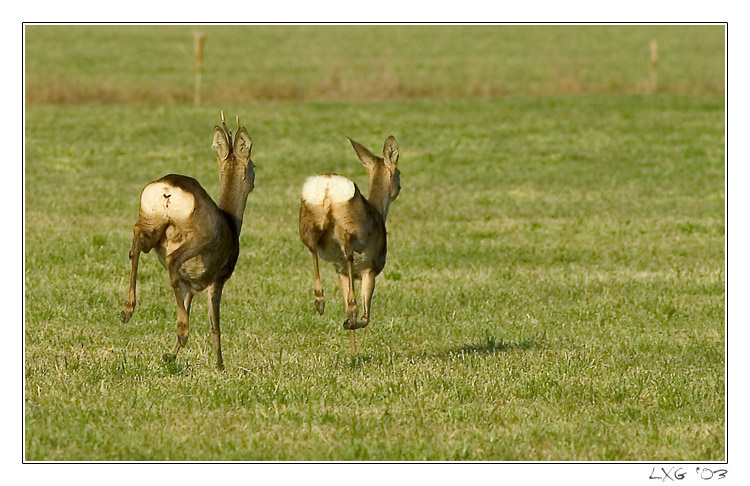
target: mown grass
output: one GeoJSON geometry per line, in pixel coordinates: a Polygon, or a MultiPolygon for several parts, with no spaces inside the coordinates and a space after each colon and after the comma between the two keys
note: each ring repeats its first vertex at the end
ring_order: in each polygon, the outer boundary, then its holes
{"type": "Polygon", "coordinates": [[[659,49],[657,92],[672,94],[722,94],[725,88],[723,56],[725,27],[721,25],[557,25],[518,26],[504,25],[407,25],[377,26],[355,25],[220,26],[152,25],[131,26],[29,25],[25,27],[26,100],[30,103],[75,103],[193,102],[194,63],[193,30],[206,33],[202,99],[208,104],[270,100],[299,100],[360,101],[397,99],[577,94],[636,94],[651,91],[649,65],[651,40],[657,41],[659,49]]]}
{"type": "Polygon", "coordinates": [[[28,106],[26,113],[25,302],[25,459],[34,460],[532,460],[707,461],[725,459],[724,96],[609,95],[595,96],[395,101],[364,103],[264,103],[195,107],[182,105],[76,106],[28,106]],[[124,326],[118,319],[129,271],[127,254],[140,190],[145,183],[171,171],[193,175],[215,196],[219,178],[209,139],[220,108],[240,115],[253,137],[257,187],[248,200],[238,266],[224,293],[222,316],[226,372],[214,372],[204,296],[195,300],[189,344],[172,365],[159,360],[175,337],[173,298],[164,271],[151,254],[141,260],[139,302],[132,320],[124,326]],[[322,269],[329,304],[323,318],[313,312],[309,256],[296,235],[299,187],[307,175],[328,170],[347,175],[366,188],[364,172],[344,137],[348,135],[376,150],[391,133],[400,141],[403,190],[389,212],[389,261],[375,289],[372,325],[358,333],[359,355],[349,356],[343,308],[332,269],[322,269]]]}

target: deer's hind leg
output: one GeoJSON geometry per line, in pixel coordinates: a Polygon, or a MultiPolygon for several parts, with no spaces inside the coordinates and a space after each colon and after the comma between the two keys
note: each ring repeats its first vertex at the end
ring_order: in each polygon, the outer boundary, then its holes
{"type": "MultiPolygon", "coordinates": [[[[164,263],[169,273],[169,279],[172,284],[177,302],[177,339],[171,353],[164,354],[164,361],[173,361],[177,356],[181,349],[187,342],[190,331],[189,320],[190,322],[190,303],[192,302],[194,290],[190,286],[188,282],[183,280],[180,276],[179,270],[183,263],[200,254],[208,247],[207,243],[196,244],[192,242],[187,242],[177,248],[164,258],[164,263]]],[[[220,291],[217,298],[221,299],[221,293],[220,291]]]]}
{"type": "Polygon", "coordinates": [[[136,303],[136,287],[137,275],[140,253],[148,253],[162,238],[167,227],[167,223],[150,227],[145,225],[139,220],[134,227],[134,234],[129,256],[131,263],[131,270],[129,291],[123,306],[121,313],[121,319],[123,323],[127,323],[132,316],[136,303]]]}
{"type": "Polygon", "coordinates": [[[313,262],[313,276],[314,306],[319,314],[323,315],[325,307],[325,298],[321,279],[319,271],[318,248],[318,244],[323,233],[323,229],[317,224],[315,216],[303,201],[300,208],[299,227],[300,237],[302,241],[309,250],[311,254],[313,262]]]}
{"type": "Polygon", "coordinates": [[[314,296],[314,304],[317,311],[320,315],[324,315],[325,304],[325,300],[322,283],[319,271],[319,264],[317,250],[310,249],[313,261],[313,266],[314,280],[313,284],[314,296]]]}
{"type": "Polygon", "coordinates": [[[162,359],[166,362],[174,361],[179,351],[187,342],[189,334],[189,313],[193,295],[193,291],[190,287],[180,281],[178,284],[173,286],[176,298],[177,312],[177,339],[171,353],[165,353],[162,359]]]}
{"type": "Polygon", "coordinates": [[[183,263],[197,255],[205,248],[205,245],[198,245],[184,244],[165,257],[165,265],[168,271],[170,280],[175,293],[177,309],[177,339],[175,344],[171,353],[166,353],[163,357],[165,362],[173,361],[180,350],[187,342],[189,334],[189,313],[194,291],[187,282],[183,281],[179,274],[179,270],[183,263]]]}

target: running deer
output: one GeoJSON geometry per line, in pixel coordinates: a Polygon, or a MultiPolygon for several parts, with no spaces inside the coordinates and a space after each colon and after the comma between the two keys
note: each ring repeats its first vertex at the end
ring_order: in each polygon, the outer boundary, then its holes
{"type": "Polygon", "coordinates": [[[252,142],[245,127],[240,126],[238,117],[234,143],[231,130],[227,126],[221,112],[222,126],[214,126],[212,147],[217,151],[220,173],[220,186],[218,204],[214,202],[197,180],[187,176],[171,174],[146,185],[140,195],[139,215],[134,227],[134,235],[129,256],[131,263],[130,288],[120,317],[125,324],[131,318],[136,304],[136,278],[140,253],[155,249],[159,259],[167,270],[176,297],[177,313],[177,340],[171,352],[162,356],[165,361],[173,361],[179,351],[187,342],[189,331],[189,315],[192,298],[196,293],[205,290],[210,304],[209,316],[216,366],[219,370],[223,369],[220,333],[220,303],[223,286],[233,273],[239,254],[239,238],[247,197],[254,187],[255,171],[250,156],[252,142]]]}
{"type": "Polygon", "coordinates": [[[383,270],[386,260],[387,244],[385,223],[390,205],[400,192],[400,175],[397,165],[399,154],[395,138],[391,136],[385,140],[382,158],[374,155],[362,145],[347,137],[367,172],[369,198],[365,198],[355,183],[349,179],[335,174],[322,174],[307,178],[302,188],[299,222],[300,238],[312,254],[314,281],[314,304],[318,314],[324,313],[325,301],[319,270],[318,256],[334,265],[337,272],[346,308],[347,317],[343,327],[349,330],[351,353],[356,353],[354,330],[368,325],[370,320],[370,309],[376,276],[383,270]],[[361,294],[363,314],[360,320],[356,320],[356,301],[354,291],[354,279],[361,279],[361,294]]]}

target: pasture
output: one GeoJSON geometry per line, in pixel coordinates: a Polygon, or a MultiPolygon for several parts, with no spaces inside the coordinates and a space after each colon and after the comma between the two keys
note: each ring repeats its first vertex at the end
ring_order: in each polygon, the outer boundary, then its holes
{"type": "Polygon", "coordinates": [[[203,105],[193,107],[191,26],[30,26],[26,27],[24,457],[30,461],[190,460],[263,461],[293,460],[462,461],[716,461],[725,459],[725,204],[723,27],[406,27],[207,27],[203,105]],[[128,255],[141,187],[172,171],[193,176],[215,197],[219,173],[210,137],[220,111],[239,116],[252,137],[256,179],[245,213],[239,262],[222,298],[223,374],[214,370],[205,296],[194,299],[189,342],[173,364],[160,361],[176,337],[174,297],[165,271],[152,253],[141,258],[138,304],[130,323],[118,320],[129,277],[128,255]],[[388,262],[376,285],[370,326],[357,332],[358,354],[351,357],[337,278],[328,264],[320,267],[328,303],[324,317],[313,310],[311,258],[297,236],[299,190],[306,175],[332,171],[352,178],[366,192],[365,172],[345,138],[347,134],[378,153],[389,134],[399,139],[402,192],[388,215],[388,262]],[[647,93],[649,40],[660,40],[659,88],[647,93]]]}

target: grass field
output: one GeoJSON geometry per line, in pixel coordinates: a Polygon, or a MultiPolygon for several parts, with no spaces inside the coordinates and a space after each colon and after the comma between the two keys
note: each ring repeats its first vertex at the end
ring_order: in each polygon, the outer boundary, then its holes
{"type": "Polygon", "coordinates": [[[207,34],[203,67],[204,102],[214,103],[280,100],[366,101],[428,97],[507,96],[597,93],[642,93],[648,90],[650,41],[658,41],[658,92],[688,95],[724,93],[724,26],[593,26],[250,26],[238,27],[216,26],[42,26],[26,28],[26,99],[33,103],[192,102],[194,65],[193,30],[207,34]]]}
{"type": "MultiPolygon", "coordinates": [[[[244,69],[207,64],[208,93],[212,75],[282,88],[287,82],[305,89],[279,103],[242,94],[232,103],[230,89],[199,107],[190,106],[190,77],[175,100],[142,98],[151,81],[169,87],[170,63],[159,49],[133,65],[138,44],[111,61],[134,66],[130,76],[112,81],[124,68],[101,66],[96,60],[126,28],[68,27],[74,52],[90,52],[89,60],[49,48],[59,27],[28,27],[25,196],[25,460],[67,460],[493,460],[716,461],[725,459],[725,237],[723,47],[721,28],[697,28],[688,35],[677,28],[602,29],[600,44],[579,32],[570,38],[541,29],[514,28],[495,35],[516,40],[510,62],[520,62],[540,39],[557,40],[576,63],[545,66],[519,64],[516,80],[499,76],[508,65],[495,66],[479,43],[476,60],[464,57],[457,39],[474,30],[448,29],[434,44],[412,42],[404,55],[376,29],[339,28],[350,42],[315,43],[326,36],[310,26],[273,43],[275,28],[257,29],[274,52],[244,69]],[[219,172],[210,144],[219,109],[239,115],[253,138],[257,185],[248,200],[238,266],[223,295],[222,318],[226,372],[214,372],[205,296],[193,302],[190,340],[174,364],[160,361],[175,336],[175,310],[166,272],[151,254],[141,259],[138,306],[128,325],[118,321],[129,272],[128,252],[141,186],[171,171],[195,176],[215,197],[219,172]],[[390,133],[400,141],[402,192],[389,211],[389,261],[375,288],[372,325],[357,333],[359,354],[350,356],[335,274],[327,265],[322,273],[329,304],[323,318],[313,311],[311,258],[297,237],[298,190],[307,174],[338,171],[366,187],[365,173],[345,138],[346,134],[377,151],[390,133]],[[326,94],[316,80],[338,61],[341,87],[367,84],[348,64],[359,42],[395,58],[396,86],[430,86],[419,91],[326,94]],[[661,93],[640,95],[639,82],[648,77],[617,56],[607,62],[623,67],[621,80],[594,61],[620,52],[618,38],[645,47],[638,64],[643,68],[654,32],[663,33],[659,44],[682,53],[686,41],[705,46],[691,61],[660,71],[661,93]],[[554,83],[561,65],[579,74],[580,94],[554,83]],[[316,50],[341,45],[320,72],[308,70],[316,50]],[[60,100],[29,91],[55,88],[55,78],[93,89],[59,88],[60,100]],[[471,93],[470,66],[487,76],[488,90],[471,93]],[[413,67],[407,59],[424,54],[424,67],[413,67]],[[101,92],[118,93],[108,105],[101,92]]],[[[138,28],[152,45],[191,42],[189,27],[151,28],[138,28]]],[[[238,52],[229,29],[210,28],[208,45],[238,52]]],[[[392,28],[406,39],[417,34],[392,28]]]]}

